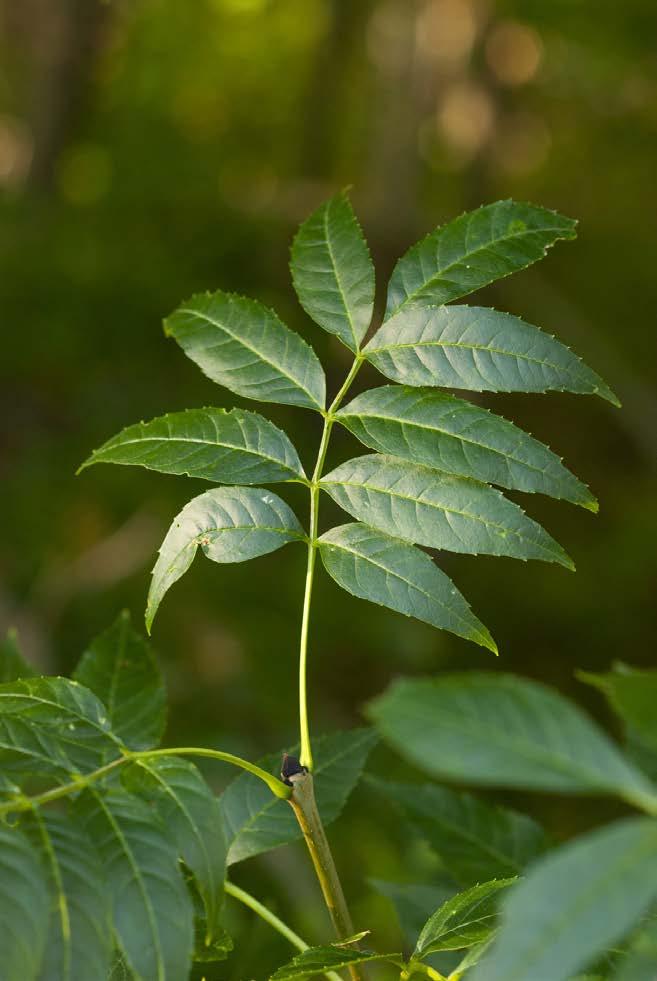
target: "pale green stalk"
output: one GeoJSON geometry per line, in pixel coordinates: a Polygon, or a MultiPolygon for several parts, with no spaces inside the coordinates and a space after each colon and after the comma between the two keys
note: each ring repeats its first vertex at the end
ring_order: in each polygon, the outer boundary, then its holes
{"type": "MultiPolygon", "coordinates": [[[[249,893],[227,880],[224,885],[226,893],[241,902],[253,911],[271,926],[297,949],[302,952],[308,949],[309,945],[286,924],[270,910],[249,893]]],[[[339,975],[334,972],[326,972],[324,976],[331,981],[342,981],[339,975]]]]}
{"type": "Polygon", "coordinates": [[[274,795],[282,799],[289,799],[293,791],[280,780],[252,763],[230,753],[199,747],[174,747],[170,748],[134,752],[124,749],[122,756],[88,774],[80,774],[69,782],[34,796],[18,795],[0,804],[0,818],[9,813],[28,810],[78,792],[94,783],[125,763],[164,756],[192,756],[205,757],[230,763],[255,775],[265,782],[274,795]]]}
{"type": "Polygon", "coordinates": [[[299,667],[300,762],[311,771],[313,763],[309,726],[307,696],[307,667],[309,622],[317,547],[319,510],[320,482],[325,461],[335,414],[357,374],[364,359],[362,355],[358,353],[342,386],[328,409],[324,413],[324,424],[317,459],[309,487],[310,493],[310,520],[307,563],[300,640],[299,667]]]}

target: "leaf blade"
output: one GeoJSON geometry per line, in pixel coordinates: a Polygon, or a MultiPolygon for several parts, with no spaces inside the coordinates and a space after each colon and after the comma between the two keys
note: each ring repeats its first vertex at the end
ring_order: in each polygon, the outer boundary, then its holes
{"type": "Polygon", "coordinates": [[[273,311],[256,301],[218,291],[194,296],[164,320],[165,333],[173,338],[210,379],[240,395],[257,400],[297,405],[320,410],[325,406],[325,379],[323,369],[312,348],[298,335],[285,326],[273,311]]]}
{"type": "Polygon", "coordinates": [[[436,386],[474,391],[511,392],[534,392],[563,391],[584,394],[596,394],[617,406],[620,402],[603,380],[564,345],[548,334],[512,315],[487,308],[459,305],[451,307],[410,307],[386,322],[365,347],[364,354],[381,373],[394,381],[411,386],[436,386]]]}
{"type": "Polygon", "coordinates": [[[503,923],[496,940],[473,973],[472,981],[522,981],[531,976],[532,981],[566,981],[624,934],[657,896],[657,822],[647,818],[633,818],[607,826],[562,847],[537,863],[509,896],[503,907],[503,923]]]}
{"type": "Polygon", "coordinates": [[[40,677],[25,679],[0,686],[0,747],[3,773],[12,774],[71,774],[91,772],[104,764],[109,757],[120,757],[122,750],[121,743],[110,730],[106,709],[94,694],[76,682],[61,678],[40,677]]]}
{"type": "Polygon", "coordinates": [[[115,933],[123,955],[138,979],[164,981],[187,977],[193,948],[193,911],[190,897],[179,869],[176,849],[160,828],[147,804],[123,791],[113,790],[102,795],[88,791],[74,805],[97,848],[103,865],[112,909],[115,933]]]}
{"type": "Polygon", "coordinates": [[[415,245],[397,262],[389,284],[386,317],[408,304],[444,304],[461,297],[529,265],[543,257],[549,248],[560,239],[576,238],[576,222],[553,211],[528,204],[506,200],[490,204],[468,213],[437,229],[415,245]]]}
{"type": "Polygon", "coordinates": [[[43,855],[49,870],[50,889],[55,901],[49,919],[46,956],[43,961],[38,981],[87,981],[91,978],[105,978],[110,968],[112,951],[110,912],[100,863],[88,837],[71,815],[53,812],[35,813],[32,818],[31,838],[37,848],[43,855]]]}
{"type": "Polygon", "coordinates": [[[0,949],[2,953],[2,969],[8,979],[20,978],[25,981],[32,981],[37,978],[46,941],[48,921],[49,895],[45,874],[42,864],[26,838],[19,830],[0,822],[0,949]]]}
{"type": "Polygon", "coordinates": [[[297,518],[285,502],[272,493],[258,488],[213,488],[191,500],[175,518],[159,550],[159,556],[154,568],[147,601],[146,624],[149,631],[162,598],[168,590],[189,569],[199,545],[208,559],[221,563],[244,561],[271,552],[291,541],[304,539],[304,534],[297,518]]]}
{"type": "Polygon", "coordinates": [[[156,810],[164,826],[176,844],[179,854],[192,873],[204,905],[207,934],[204,940],[209,945],[221,932],[219,920],[223,899],[227,847],[221,812],[218,801],[196,767],[188,761],[172,756],[141,760],[128,770],[124,778],[125,785],[156,810]]]}
{"type": "Polygon", "coordinates": [[[72,677],[99,697],[107,709],[112,730],[131,750],[143,750],[157,747],[163,735],[166,721],[166,698],[162,674],[150,647],[132,627],[129,613],[124,610],[107,630],[93,640],[82,656],[72,677]]]}
{"type": "Polygon", "coordinates": [[[429,547],[470,554],[480,553],[555,562],[574,570],[572,561],[557,542],[515,504],[489,486],[417,464],[410,464],[392,457],[372,454],[347,461],[322,478],[320,485],[345,510],[354,517],[389,535],[429,547]]]}
{"type": "Polygon", "coordinates": [[[546,850],[548,842],[544,831],[539,824],[526,815],[510,809],[490,805],[470,794],[457,792],[447,787],[430,784],[400,784],[386,780],[369,778],[369,782],[382,794],[399,806],[406,817],[439,857],[448,873],[463,887],[473,886],[483,880],[502,879],[519,875],[528,863],[546,850]]]}
{"type": "Polygon", "coordinates": [[[374,270],[367,245],[347,195],[343,193],[335,196],[320,206],[301,226],[294,239],[291,252],[291,268],[293,284],[302,307],[315,322],[337,337],[353,351],[357,351],[371,321],[374,302],[374,270]]]}
{"type": "Polygon", "coordinates": [[[456,589],[451,581],[433,562],[430,557],[413,546],[359,523],[335,527],[319,538],[319,550],[324,566],[331,577],[344,589],[354,595],[447,630],[497,652],[497,647],[485,626],[475,617],[465,599],[456,589]]]}
{"type": "Polygon", "coordinates": [[[432,467],[449,473],[528,492],[539,492],[597,510],[597,502],[587,487],[565,468],[559,458],[547,447],[505,419],[485,409],[442,392],[394,385],[366,391],[336,413],[336,419],[366,445],[380,453],[432,467]]]}
{"type": "Polygon", "coordinates": [[[296,956],[289,962],[281,967],[270,977],[270,981],[294,981],[305,978],[313,977],[328,971],[333,971],[356,964],[378,961],[392,961],[396,963],[401,963],[401,954],[380,954],[367,950],[350,949],[334,946],[321,946],[309,948],[296,956]]]}
{"type": "Polygon", "coordinates": [[[418,938],[413,956],[422,959],[432,953],[467,948],[483,942],[488,939],[497,925],[498,915],[499,892],[517,882],[516,877],[500,880],[496,879],[478,884],[452,897],[445,902],[433,913],[424,926],[418,938]]]}
{"type": "Polygon", "coordinates": [[[499,786],[571,793],[609,793],[635,800],[645,794],[655,799],[650,784],[580,710],[554,691],[538,683],[510,675],[475,673],[450,675],[432,680],[395,682],[387,692],[369,704],[366,715],[374,721],[382,737],[399,752],[434,777],[486,786],[499,786]]]}
{"type": "Polygon", "coordinates": [[[163,473],[180,474],[226,484],[252,484],[304,479],[305,475],[296,450],[284,432],[258,413],[239,409],[226,410],[209,407],[170,413],[147,422],[128,426],[97,449],[81,466],[78,472],[97,463],[109,463],[140,466],[163,473]]]}

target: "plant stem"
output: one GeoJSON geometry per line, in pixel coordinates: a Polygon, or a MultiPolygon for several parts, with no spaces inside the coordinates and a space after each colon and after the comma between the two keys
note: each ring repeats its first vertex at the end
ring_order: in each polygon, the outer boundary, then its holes
{"type": "MultiPolygon", "coordinates": [[[[313,777],[308,770],[290,777],[293,788],[292,795],[289,800],[307,845],[323,895],[327,907],[338,938],[343,939],[353,935],[354,928],[321,819],[317,808],[314,794],[313,777]]],[[[353,981],[361,981],[362,976],[356,965],[350,965],[348,969],[353,981]]]]}
{"type": "Polygon", "coordinates": [[[289,800],[292,792],[282,781],[246,760],[225,752],[201,747],[175,747],[155,750],[139,751],[134,752],[124,749],[122,756],[88,774],[79,774],[71,781],[34,796],[18,795],[0,804],[0,818],[9,813],[24,811],[65,797],[80,791],[101,779],[115,769],[127,763],[162,756],[194,756],[205,757],[231,763],[257,776],[265,782],[276,797],[289,800]]]}
{"type": "Polygon", "coordinates": [[[357,353],[348,375],[329,408],[324,414],[324,423],[316,463],[309,487],[310,495],[310,520],[307,563],[300,640],[299,663],[299,710],[300,732],[300,763],[310,771],[313,767],[313,761],[309,727],[307,696],[307,669],[309,624],[317,546],[319,510],[320,482],[328,448],[335,413],[339,407],[357,374],[364,359],[361,354],[357,353]]]}
{"type": "MultiPolygon", "coordinates": [[[[309,945],[286,924],[270,910],[251,895],[226,879],[225,886],[226,893],[241,902],[252,910],[292,944],[298,950],[302,952],[309,948],[309,945]]],[[[339,975],[334,972],[326,972],[324,976],[332,981],[342,981],[339,975]]]]}

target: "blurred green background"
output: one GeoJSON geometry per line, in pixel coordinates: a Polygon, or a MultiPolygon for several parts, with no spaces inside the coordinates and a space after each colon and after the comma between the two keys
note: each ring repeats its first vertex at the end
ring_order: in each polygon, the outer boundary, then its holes
{"type": "MultiPolygon", "coordinates": [[[[579,567],[575,576],[555,566],[449,555],[440,560],[499,642],[500,661],[463,641],[350,598],[321,573],[312,617],[311,706],[315,731],[359,724],[361,705],[397,674],[478,668],[511,670],[553,682],[606,720],[601,704],[573,679],[574,668],[603,669],[617,657],[638,665],[654,665],[657,454],[655,214],[657,209],[657,14],[653,0],[551,0],[157,0],[5,0],[0,5],[0,311],[2,322],[0,442],[0,622],[18,626],[24,651],[48,673],[68,671],[87,641],[126,606],[140,623],[153,555],[177,509],[207,485],[127,468],[98,468],[73,476],[87,453],[125,425],[169,410],[239,401],[209,382],[160,331],[161,318],[196,289],[225,288],[259,298],[316,347],[334,392],[346,368],[346,350],[308,321],[296,303],[288,275],[288,247],[296,225],[323,199],[348,184],[377,264],[381,300],[393,261],[418,237],[464,210],[508,195],[552,207],[581,220],[579,240],[556,248],[546,261],[484,292],[482,299],[555,333],[601,373],[624,402],[619,412],[600,400],[564,395],[482,398],[558,450],[601,499],[599,517],[563,503],[525,497],[528,509],[565,545],[579,567]]],[[[225,568],[200,560],[167,597],[153,631],[171,692],[170,739],[210,743],[254,758],[296,740],[295,666],[305,555],[292,546],[252,563],[225,568]]],[[[384,943],[396,929],[388,902],[367,890],[366,878],[432,878],[429,856],[406,841],[363,789],[334,833],[359,926],[373,923],[384,943]]],[[[299,846],[247,863],[235,876],[317,939],[325,928],[309,867],[299,846]]],[[[241,951],[207,978],[260,977],[288,951],[264,926],[232,911],[241,951]]],[[[561,837],[608,808],[526,796],[520,801],[561,837]]],[[[307,465],[315,453],[320,419],[308,411],[260,406],[294,439],[307,465]]],[[[331,457],[334,463],[363,450],[338,431],[331,457]]],[[[306,499],[297,489],[287,497],[305,517],[306,499]]],[[[359,375],[359,388],[383,382],[374,371],[359,375]]]]}

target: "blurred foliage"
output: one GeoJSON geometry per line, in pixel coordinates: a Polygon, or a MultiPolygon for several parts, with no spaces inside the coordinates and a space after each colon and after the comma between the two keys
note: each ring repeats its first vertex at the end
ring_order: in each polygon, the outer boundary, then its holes
{"type": "MultiPolygon", "coordinates": [[[[654,661],[657,420],[653,214],[657,205],[657,74],[654,2],[475,0],[175,0],[4,0],[0,5],[0,307],[2,314],[0,461],[2,533],[0,537],[0,620],[18,627],[25,650],[49,673],[69,669],[86,642],[126,606],[140,615],[154,553],[172,515],[205,484],[118,468],[72,475],[89,450],[128,423],[180,407],[233,403],[162,337],[160,320],[194,289],[225,288],[263,299],[312,343],[321,359],[331,350],[330,386],[338,381],[340,346],[305,320],[288,281],[287,250],[295,225],[324,197],[349,183],[382,277],[408,244],[446,218],[491,199],[512,196],[556,208],[581,220],[579,242],[558,247],[545,263],[491,289],[484,299],[553,331],[605,376],[625,404],[620,413],[595,399],[566,396],[481,398],[562,452],[601,500],[600,517],[533,497],[527,507],[565,545],[579,567],[575,577],[555,567],[452,555],[442,563],[499,640],[501,668],[546,678],[604,714],[602,703],[573,680],[574,669],[605,670],[613,657],[644,666],[654,661]]],[[[221,568],[200,560],[164,603],[154,638],[168,672],[172,699],[170,738],[205,741],[255,757],[296,740],[295,667],[304,556],[292,547],[248,565],[221,568]]],[[[396,674],[493,665],[491,657],[452,637],[349,598],[322,574],[312,617],[311,707],[316,731],[357,723],[361,704],[396,674]]],[[[364,879],[432,881],[427,856],[401,846],[379,808],[374,827],[368,815],[369,792],[362,788],[334,833],[359,927],[372,924],[387,941],[391,908],[364,879]]],[[[325,927],[303,851],[293,848],[245,866],[244,883],[316,938],[325,927]]],[[[265,926],[234,909],[234,928],[246,945],[216,977],[243,979],[286,956],[265,926]]],[[[592,811],[561,800],[524,800],[560,836],[592,820],[592,811]]],[[[276,406],[271,411],[310,462],[318,436],[318,418],[276,406]]],[[[336,434],[335,463],[356,448],[347,434],[336,434]]],[[[296,488],[287,498],[305,516],[305,495],[296,488]]],[[[374,372],[359,379],[361,388],[378,381],[374,372]]]]}

